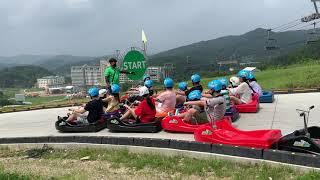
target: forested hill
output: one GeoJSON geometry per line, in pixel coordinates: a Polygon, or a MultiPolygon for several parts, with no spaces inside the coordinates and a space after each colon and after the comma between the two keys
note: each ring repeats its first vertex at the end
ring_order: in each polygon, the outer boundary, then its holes
{"type": "Polygon", "coordinates": [[[170,61],[181,66],[185,64],[187,58],[185,57],[189,56],[189,63],[205,64],[209,62],[228,60],[232,57],[242,60],[250,59],[256,61],[263,61],[264,59],[284,55],[296,49],[304,46],[304,43],[307,37],[306,36],[307,32],[303,30],[297,31],[291,31],[276,33],[271,33],[271,37],[277,40],[277,44],[281,50],[272,52],[267,51],[266,52],[264,48],[266,44],[267,34],[267,29],[258,28],[258,29],[248,32],[242,35],[234,36],[227,36],[207,41],[203,41],[185,46],[180,47],[167,51],[162,52],[154,55],[150,57],[151,64],[162,64],[170,61]]]}
{"type": "Polygon", "coordinates": [[[40,67],[29,65],[27,66],[19,66],[1,69],[0,72],[0,87],[3,88],[8,88],[19,87],[24,88],[31,87],[36,83],[37,79],[46,76],[51,75],[55,75],[47,70],[47,69],[40,67]]]}

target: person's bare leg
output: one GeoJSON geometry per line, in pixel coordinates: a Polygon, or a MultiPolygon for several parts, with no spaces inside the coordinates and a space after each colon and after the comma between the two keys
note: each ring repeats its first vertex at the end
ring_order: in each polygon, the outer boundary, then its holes
{"type": "Polygon", "coordinates": [[[74,113],[70,115],[67,120],[68,122],[72,122],[76,121],[78,116],[76,115],[78,114],[74,113]]]}
{"type": "Polygon", "coordinates": [[[122,120],[126,119],[131,116],[131,111],[129,110],[119,119],[122,120]]]}
{"type": "Polygon", "coordinates": [[[237,105],[242,104],[243,104],[242,101],[238,98],[234,96],[230,96],[230,100],[235,104],[237,105]]]}

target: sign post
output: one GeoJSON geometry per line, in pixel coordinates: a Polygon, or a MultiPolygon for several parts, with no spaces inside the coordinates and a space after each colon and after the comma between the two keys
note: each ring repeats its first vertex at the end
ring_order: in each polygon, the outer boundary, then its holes
{"type": "Polygon", "coordinates": [[[142,79],[144,75],[147,68],[146,59],[144,55],[144,54],[139,51],[135,50],[130,50],[125,56],[123,62],[123,69],[129,72],[135,72],[132,74],[127,74],[127,77],[131,80],[138,80],[142,79]]]}

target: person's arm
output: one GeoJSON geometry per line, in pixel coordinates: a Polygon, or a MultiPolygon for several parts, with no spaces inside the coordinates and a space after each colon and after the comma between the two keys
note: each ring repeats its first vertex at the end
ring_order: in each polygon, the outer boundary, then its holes
{"type": "Polygon", "coordinates": [[[73,110],[73,112],[81,114],[85,113],[86,111],[84,107],[81,107],[81,108],[73,110]]]}
{"type": "Polygon", "coordinates": [[[120,73],[127,74],[135,74],[135,72],[130,72],[126,70],[120,70],[120,73]]]}
{"type": "Polygon", "coordinates": [[[205,106],[206,105],[206,101],[190,101],[183,103],[186,105],[192,105],[205,106]]]}
{"type": "Polygon", "coordinates": [[[213,98],[213,96],[211,94],[207,93],[202,93],[202,96],[206,98],[213,98]]]}
{"type": "Polygon", "coordinates": [[[179,95],[185,95],[185,92],[180,90],[175,90],[175,93],[179,95]]]}
{"type": "Polygon", "coordinates": [[[232,95],[237,95],[238,94],[238,90],[239,86],[235,88],[229,88],[228,91],[229,89],[229,94],[232,95]]]}
{"type": "Polygon", "coordinates": [[[109,96],[103,99],[101,100],[104,102],[110,102],[112,98],[113,97],[109,96]]]}

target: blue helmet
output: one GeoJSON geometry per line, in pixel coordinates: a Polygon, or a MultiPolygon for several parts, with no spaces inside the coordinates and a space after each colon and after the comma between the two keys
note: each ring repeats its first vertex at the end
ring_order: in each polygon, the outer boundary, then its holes
{"type": "Polygon", "coordinates": [[[214,80],[208,83],[208,87],[209,89],[217,92],[222,90],[222,84],[220,80],[214,80]]]}
{"type": "Polygon", "coordinates": [[[150,80],[151,79],[150,75],[146,74],[143,76],[143,80],[145,83],[146,80],[150,80]]]}
{"type": "Polygon", "coordinates": [[[146,80],[144,83],[144,84],[147,88],[151,88],[153,85],[153,81],[151,80],[146,80]]]}
{"type": "Polygon", "coordinates": [[[179,89],[183,91],[185,91],[187,88],[187,83],[185,82],[180,82],[178,86],[179,89]]]}
{"type": "Polygon", "coordinates": [[[221,82],[222,86],[228,87],[227,86],[229,85],[229,81],[225,78],[219,78],[221,79],[217,79],[221,82]]]}
{"type": "Polygon", "coordinates": [[[88,92],[89,96],[94,97],[100,96],[99,95],[99,89],[95,87],[93,87],[89,89],[88,92]]]}
{"type": "Polygon", "coordinates": [[[249,70],[247,79],[249,79],[250,80],[255,78],[254,74],[251,70],[250,72],[249,70]]]}
{"type": "Polygon", "coordinates": [[[192,83],[199,83],[201,79],[200,75],[196,74],[195,74],[191,76],[191,79],[192,83]]]}
{"type": "Polygon", "coordinates": [[[167,78],[164,80],[164,84],[165,88],[173,88],[174,84],[173,80],[171,78],[167,78]]]}
{"type": "Polygon", "coordinates": [[[242,70],[238,72],[237,76],[241,78],[246,78],[247,80],[249,73],[249,72],[245,70],[242,70]]]}
{"type": "Polygon", "coordinates": [[[190,101],[194,101],[199,100],[201,99],[202,95],[200,90],[195,90],[191,92],[190,92],[188,96],[188,100],[190,101]]]}
{"type": "Polygon", "coordinates": [[[114,94],[118,94],[120,91],[120,86],[117,84],[112,84],[111,87],[111,93],[114,94]]]}

